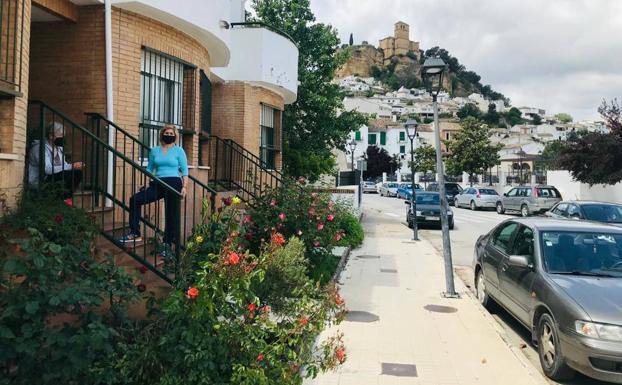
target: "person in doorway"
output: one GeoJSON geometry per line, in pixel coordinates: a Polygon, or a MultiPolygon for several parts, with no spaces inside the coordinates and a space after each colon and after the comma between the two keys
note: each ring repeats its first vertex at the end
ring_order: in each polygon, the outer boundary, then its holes
{"type": "Polygon", "coordinates": [[[71,199],[75,191],[82,180],[82,171],[85,164],[81,162],[67,163],[64,152],[65,137],[65,129],[63,124],[59,122],[55,122],[47,126],[45,147],[43,151],[44,155],[43,176],[39,174],[41,158],[40,160],[41,151],[39,139],[34,141],[29,151],[28,160],[29,169],[28,172],[28,180],[31,185],[37,185],[41,180],[46,183],[62,182],[63,188],[62,197],[68,204],[72,204],[71,199]]]}
{"type": "MultiPolygon", "coordinates": [[[[172,193],[157,181],[151,181],[149,187],[144,187],[130,198],[130,213],[129,218],[130,232],[121,238],[120,242],[126,244],[143,242],[140,229],[140,221],[141,209],[143,205],[154,202],[164,198],[165,202],[165,215],[164,250],[159,254],[166,259],[171,256],[171,246],[178,241],[178,230],[175,226],[178,221],[180,214],[177,209],[176,202],[176,194],[172,193]]],[[[159,137],[160,145],[151,149],[148,160],[147,171],[151,172],[160,180],[176,190],[185,198],[188,177],[187,157],[182,147],[176,145],[177,137],[177,130],[174,126],[168,125],[161,129],[159,137]]]]}

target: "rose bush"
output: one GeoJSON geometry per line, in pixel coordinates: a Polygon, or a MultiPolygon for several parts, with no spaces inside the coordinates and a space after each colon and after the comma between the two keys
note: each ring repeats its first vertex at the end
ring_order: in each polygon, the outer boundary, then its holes
{"type": "Polygon", "coordinates": [[[340,322],[346,308],[334,285],[320,287],[307,277],[304,242],[296,237],[287,238],[275,228],[272,232],[267,232],[258,252],[253,254],[249,249],[245,229],[238,225],[244,221],[233,207],[227,207],[222,211],[205,217],[219,220],[218,225],[210,222],[197,226],[183,258],[198,264],[198,271],[187,276],[188,287],[179,287],[162,304],[156,321],[137,336],[135,344],[129,347],[121,367],[123,376],[132,384],[283,384],[301,384],[303,379],[334,367],[346,359],[345,349],[339,334],[316,345],[316,337],[326,326],[340,322]],[[223,240],[218,252],[205,253],[212,238],[217,233],[223,240]]]}

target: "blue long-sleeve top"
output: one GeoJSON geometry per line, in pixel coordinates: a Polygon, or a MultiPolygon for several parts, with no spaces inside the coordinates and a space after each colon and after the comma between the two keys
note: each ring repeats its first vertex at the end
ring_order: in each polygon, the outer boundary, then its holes
{"type": "Polygon", "coordinates": [[[147,171],[154,173],[156,177],[179,177],[181,172],[181,176],[188,176],[188,170],[187,159],[184,149],[175,145],[167,150],[165,155],[162,151],[161,146],[157,146],[151,149],[148,160],[147,171]]]}

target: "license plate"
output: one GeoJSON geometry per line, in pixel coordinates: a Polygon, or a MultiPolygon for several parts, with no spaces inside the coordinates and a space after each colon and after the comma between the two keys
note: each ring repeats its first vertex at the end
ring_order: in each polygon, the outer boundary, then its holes
{"type": "Polygon", "coordinates": [[[427,216],[426,215],[425,220],[430,221],[437,221],[441,219],[438,217],[431,216],[427,216]]]}

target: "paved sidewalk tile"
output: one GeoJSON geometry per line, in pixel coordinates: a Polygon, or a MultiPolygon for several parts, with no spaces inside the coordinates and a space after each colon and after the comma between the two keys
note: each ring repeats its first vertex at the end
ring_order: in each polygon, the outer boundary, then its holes
{"type": "Polygon", "coordinates": [[[389,222],[380,215],[366,210],[364,220],[366,238],[363,246],[351,253],[350,259],[340,277],[341,292],[348,309],[356,312],[339,326],[325,332],[328,336],[338,330],[343,332],[347,351],[347,362],[336,371],[324,374],[315,379],[305,381],[305,385],[384,385],[403,384],[426,385],[473,385],[477,384],[504,385],[542,385],[547,383],[536,369],[506,344],[500,335],[502,331],[477,303],[459,279],[455,279],[456,288],[462,295],[462,299],[446,299],[441,297],[445,282],[442,258],[427,241],[409,242],[402,226],[394,222],[389,222]]]}

